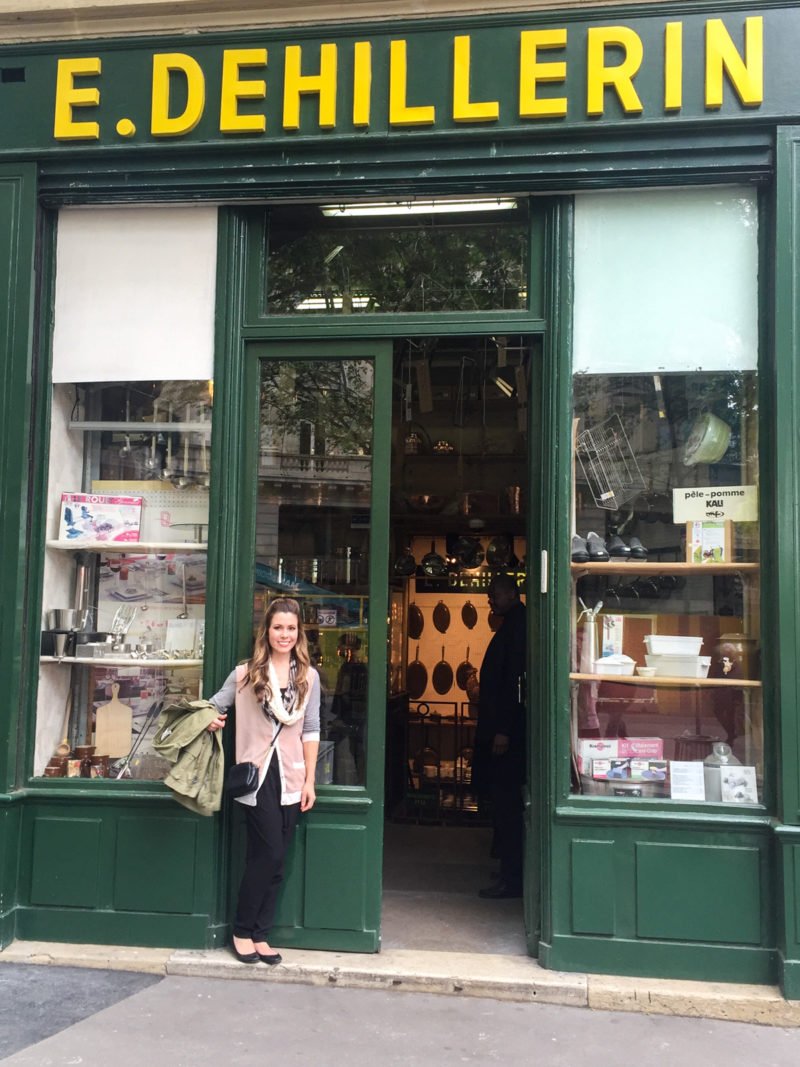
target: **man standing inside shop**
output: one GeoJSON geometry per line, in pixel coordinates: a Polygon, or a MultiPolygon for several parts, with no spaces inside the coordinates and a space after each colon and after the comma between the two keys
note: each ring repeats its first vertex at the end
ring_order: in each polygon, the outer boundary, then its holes
{"type": "Polygon", "coordinates": [[[479,707],[473,766],[473,782],[480,796],[491,804],[494,832],[493,853],[500,861],[499,880],[478,893],[483,899],[519,898],[522,894],[523,805],[522,789],[526,770],[526,715],[525,702],[526,640],[526,613],[515,578],[508,574],[499,574],[492,579],[488,592],[489,606],[494,615],[501,617],[502,623],[487,647],[480,670],[479,707]]]}

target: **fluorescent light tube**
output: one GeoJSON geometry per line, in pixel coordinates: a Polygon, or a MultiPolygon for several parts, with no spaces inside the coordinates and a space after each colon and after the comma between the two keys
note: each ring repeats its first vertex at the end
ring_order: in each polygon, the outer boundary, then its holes
{"type": "Polygon", "coordinates": [[[391,216],[423,214],[473,212],[508,210],[516,208],[518,202],[513,198],[487,198],[464,200],[425,200],[321,205],[320,210],[325,217],[391,216]]]}

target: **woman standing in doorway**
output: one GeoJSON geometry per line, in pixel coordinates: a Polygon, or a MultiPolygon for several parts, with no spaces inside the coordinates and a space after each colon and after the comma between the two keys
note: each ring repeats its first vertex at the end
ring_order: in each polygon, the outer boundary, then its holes
{"type": "Polygon", "coordinates": [[[223,728],[230,708],[234,709],[236,729],[236,762],[251,761],[261,768],[256,791],[236,799],[246,807],[247,844],[245,869],[240,887],[233,929],[233,953],[240,962],[278,964],[282,958],[267,943],[284,871],[284,859],[300,813],[311,809],[315,801],[315,773],[319,742],[320,681],[316,670],[311,665],[298,602],[287,597],[271,601],[257,634],[251,660],[235,668],[211,701],[219,710],[219,716],[208,726],[211,731],[223,728]]]}

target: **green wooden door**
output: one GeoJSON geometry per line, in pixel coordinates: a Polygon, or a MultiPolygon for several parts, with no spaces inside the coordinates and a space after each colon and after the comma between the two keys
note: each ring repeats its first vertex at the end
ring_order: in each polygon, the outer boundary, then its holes
{"type": "MultiPolygon", "coordinates": [[[[247,451],[242,489],[246,517],[242,527],[251,549],[240,556],[247,573],[237,585],[251,591],[240,620],[241,654],[246,655],[265,605],[276,595],[295,597],[301,606],[312,659],[322,679],[321,737],[316,806],[302,818],[292,846],[272,941],[277,945],[373,952],[379,948],[382,851],[388,536],[388,481],[391,420],[391,346],[383,342],[343,343],[256,343],[246,349],[244,389],[247,451]]],[[[233,812],[231,896],[236,894],[244,847],[241,813],[233,812]]]]}

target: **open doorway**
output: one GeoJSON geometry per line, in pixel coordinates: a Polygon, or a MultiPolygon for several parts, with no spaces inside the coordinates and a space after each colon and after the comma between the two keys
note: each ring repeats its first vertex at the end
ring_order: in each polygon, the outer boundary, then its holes
{"type": "Polygon", "coordinates": [[[538,339],[498,335],[429,337],[398,340],[394,343],[389,621],[382,937],[383,947],[484,953],[527,954],[522,898],[482,899],[478,891],[491,885],[500,865],[489,791],[478,789],[473,778],[481,667],[489,645],[504,619],[489,609],[488,586],[500,574],[512,579],[524,604],[528,537],[528,491],[531,465],[530,418],[531,367],[539,352],[538,339]]]}

